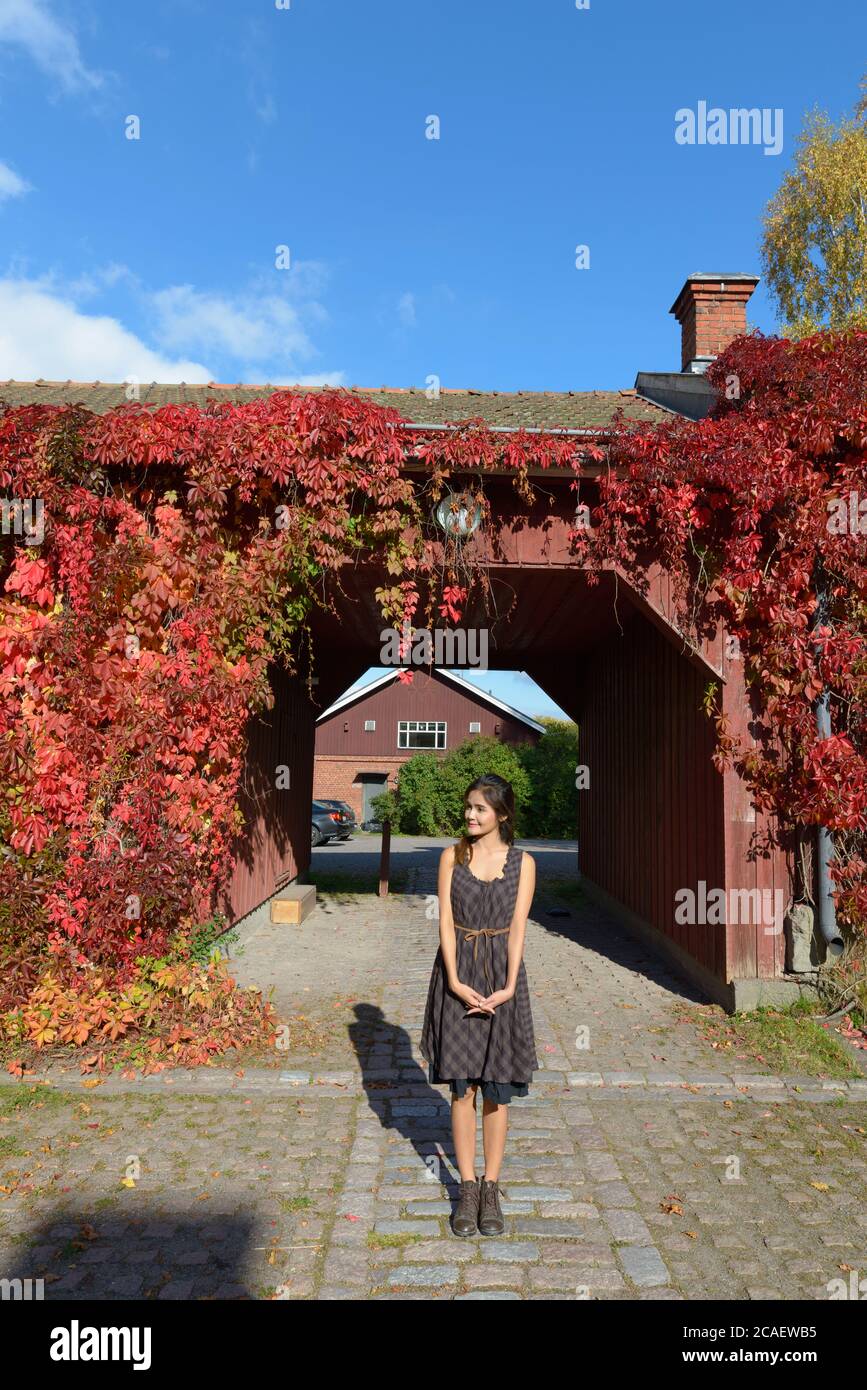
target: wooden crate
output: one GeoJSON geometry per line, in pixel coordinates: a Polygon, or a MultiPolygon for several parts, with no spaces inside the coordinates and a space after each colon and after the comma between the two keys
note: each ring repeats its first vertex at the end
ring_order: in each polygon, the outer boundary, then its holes
{"type": "Polygon", "coordinates": [[[271,899],[271,922],[283,924],[300,924],[316,906],[316,887],[312,884],[307,885],[292,885],[280,891],[279,895],[271,899]]]}

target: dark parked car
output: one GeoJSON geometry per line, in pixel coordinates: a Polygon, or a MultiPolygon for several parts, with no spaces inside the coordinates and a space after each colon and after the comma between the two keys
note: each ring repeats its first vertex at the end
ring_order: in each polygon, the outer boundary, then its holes
{"type": "Polygon", "coordinates": [[[355,814],[351,806],[344,801],[325,799],[318,803],[337,812],[340,816],[340,822],[341,832],[335,837],[341,840],[347,840],[351,838],[352,832],[357,829],[357,824],[355,814]]]}
{"type": "Polygon", "coordinates": [[[333,805],[313,800],[312,807],[312,828],[311,843],[312,847],[316,847],[333,839],[342,837],[344,833],[340,814],[333,805]]]}

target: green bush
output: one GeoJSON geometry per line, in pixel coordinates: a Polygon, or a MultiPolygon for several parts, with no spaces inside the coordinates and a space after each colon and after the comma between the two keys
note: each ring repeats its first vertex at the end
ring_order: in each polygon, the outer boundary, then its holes
{"type": "Polygon", "coordinates": [[[521,834],[529,838],[554,839],[576,839],[578,798],[582,794],[575,785],[578,756],[578,728],[574,722],[543,717],[537,721],[545,726],[546,731],[535,746],[531,744],[520,745],[519,751],[523,767],[530,781],[531,791],[522,822],[521,834]]]}
{"type": "Polygon", "coordinates": [[[464,793],[469,784],[486,773],[494,773],[509,781],[512,785],[515,796],[517,833],[522,834],[523,809],[531,793],[530,782],[520,760],[519,749],[492,736],[488,735],[471,737],[445,755],[441,765],[442,805],[440,834],[461,834],[464,828],[464,793]]]}
{"type": "Polygon", "coordinates": [[[388,792],[373,799],[374,814],[383,818],[378,808],[382,805],[391,822],[393,833],[432,835],[447,833],[438,828],[442,819],[441,762],[434,753],[424,752],[418,754],[401,766],[397,791],[388,792]]]}
{"type": "Polygon", "coordinates": [[[397,787],[373,799],[372,808],[374,816],[390,820],[393,833],[428,835],[459,835],[464,828],[463,799],[466,787],[485,773],[495,773],[512,783],[516,805],[516,835],[525,838],[575,839],[577,826],[577,793],[575,782],[578,743],[575,723],[545,718],[546,731],[535,747],[530,743],[510,745],[492,736],[477,736],[468,739],[441,757],[425,750],[401,765],[397,787]]]}

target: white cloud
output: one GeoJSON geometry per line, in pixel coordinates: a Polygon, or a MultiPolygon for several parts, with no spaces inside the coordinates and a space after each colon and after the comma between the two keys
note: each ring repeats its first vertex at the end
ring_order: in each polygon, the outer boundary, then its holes
{"type": "Polygon", "coordinates": [[[433,286],[433,292],[436,300],[441,300],[451,304],[457,302],[457,295],[448,284],[443,281],[433,286]]]}
{"type": "Polygon", "coordinates": [[[411,292],[405,292],[398,301],[398,313],[401,323],[407,326],[412,326],[416,324],[415,297],[411,292]]]}
{"type": "Polygon", "coordinates": [[[186,351],[210,348],[247,361],[264,361],[274,357],[311,356],[313,347],[301,323],[298,309],[279,293],[259,294],[251,292],[230,296],[200,291],[189,284],[155,292],[150,297],[150,304],[155,314],[158,338],[164,347],[186,351]]]}
{"type": "MultiPolygon", "coordinates": [[[[270,378],[270,385],[297,385],[309,387],[337,386],[344,384],[344,374],[341,370],[317,374],[307,374],[293,377],[279,376],[270,378]]],[[[258,382],[254,384],[264,384],[258,382]]]]}
{"type": "Polygon", "coordinates": [[[314,322],[328,317],[321,305],[295,306],[280,294],[253,286],[233,296],[198,290],[190,284],[153,292],[143,286],[132,270],[113,262],[61,286],[53,274],[30,280],[23,274],[0,279],[0,380],[84,380],[121,381],[129,377],[144,381],[206,383],[211,380],[315,386],[344,384],[343,371],[301,372],[297,365],[319,357],[300,320],[309,309],[314,322]],[[122,282],[150,319],[152,347],[114,316],[83,311],[82,302],[92,299],[122,282]]]}
{"type": "MultiPolygon", "coordinates": [[[[134,286],[138,283],[137,278],[129,268],[122,264],[112,262],[93,271],[84,273],[68,284],[67,288],[69,296],[77,301],[102,293],[106,287],[112,287],[121,281],[127,281],[134,286]]],[[[50,276],[43,283],[51,283],[50,276]]]]}
{"type": "Polygon", "coordinates": [[[0,43],[19,45],[27,51],[32,59],[45,73],[57,79],[66,90],[75,91],[99,87],[102,83],[101,76],[88,70],[83,62],[75,35],[70,29],[49,12],[43,0],[0,0],[0,43]]]}
{"type": "Polygon", "coordinates": [[[22,195],[33,190],[31,186],[4,163],[0,162],[0,202],[22,195]]]}
{"type": "MultiPolygon", "coordinates": [[[[275,385],[343,385],[342,370],[299,375],[292,363],[321,356],[308,337],[304,322],[327,322],[327,310],[314,300],[301,300],[295,304],[259,279],[235,296],[199,290],[192,285],[175,285],[147,295],[147,302],[154,324],[154,336],[164,349],[192,353],[205,353],[240,364],[240,376],[232,366],[232,381],[271,382],[275,385]]],[[[318,278],[318,267],[311,266],[311,282],[318,278]]],[[[296,284],[305,282],[302,274],[296,284]]]]}
{"type": "Polygon", "coordinates": [[[278,116],[274,90],[272,53],[274,41],[273,15],[267,27],[260,20],[250,21],[244,27],[244,32],[236,47],[236,55],[247,74],[247,97],[257,117],[266,125],[272,125],[278,116]]]}
{"type": "Polygon", "coordinates": [[[172,358],[150,348],[114,318],[107,315],[85,315],[73,303],[37,281],[0,280],[0,381],[12,378],[21,381],[40,379],[119,382],[131,376],[141,381],[207,383],[214,374],[199,361],[172,358]]]}
{"type": "Polygon", "coordinates": [[[240,376],[232,366],[232,379],[257,383],[323,385],[343,383],[342,371],[299,373],[299,366],[321,356],[308,335],[307,325],[322,325],[329,320],[324,306],[313,297],[323,285],[326,273],[321,263],[296,263],[290,281],[280,272],[281,290],[274,289],[275,276],[258,276],[235,294],[199,290],[190,284],[177,286],[147,294],[146,303],[154,325],[153,336],[164,350],[213,356],[240,364],[240,376]]]}
{"type": "Polygon", "coordinates": [[[277,118],[278,113],[275,101],[272,92],[267,92],[260,101],[251,97],[254,107],[255,113],[264,124],[272,124],[277,118]]]}

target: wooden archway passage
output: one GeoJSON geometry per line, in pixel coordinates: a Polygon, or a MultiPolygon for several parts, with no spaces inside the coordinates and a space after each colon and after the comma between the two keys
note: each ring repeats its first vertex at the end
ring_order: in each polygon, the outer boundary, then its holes
{"type": "MultiPolygon", "coordinates": [[[[547,471],[533,506],[521,501],[508,479],[486,475],[485,488],[498,524],[495,535],[481,534],[471,542],[491,581],[496,613],[468,610],[461,625],[487,627],[491,669],[524,669],[579,725],[580,762],[589,768],[589,787],[579,793],[577,833],[583,886],[727,1007],[750,1007],[760,1000],[785,997],[785,940],[778,908],[790,905],[793,867],[790,844],[769,849],[772,827],[734,771],[719,774],[712,761],[716,733],[701,704],[708,682],[717,682],[731,731],[753,743],[756,729],[739,659],[729,656],[725,632],[712,629],[691,646],[674,625],[669,576],[651,565],[639,584],[611,570],[592,588],[567,542],[576,507],[569,474],[547,471]],[[695,921],[677,921],[683,889],[695,893],[695,921]],[[706,901],[713,890],[723,890],[726,908],[717,922],[706,901]]],[[[341,570],[342,595],[336,596],[337,617],[321,613],[313,620],[316,702],[308,698],[305,671],[293,679],[274,671],[275,707],[251,722],[244,804],[247,825],[231,884],[219,905],[236,921],[309,866],[309,806],[312,795],[315,718],[369,667],[380,663],[382,620],[373,596],[386,577],[375,565],[341,570]],[[275,788],[275,768],[289,767],[291,791],[275,788]]]]}

